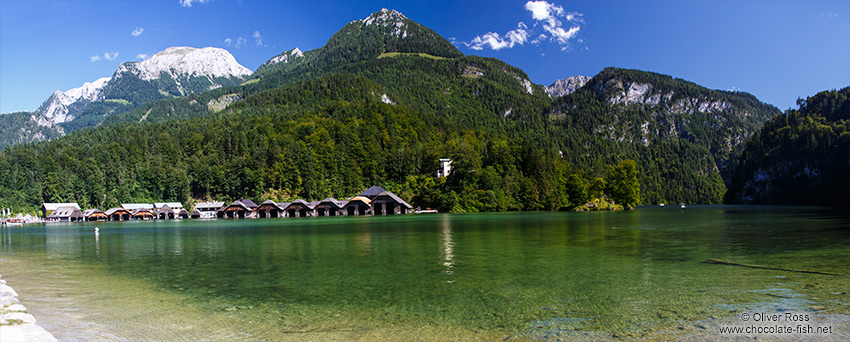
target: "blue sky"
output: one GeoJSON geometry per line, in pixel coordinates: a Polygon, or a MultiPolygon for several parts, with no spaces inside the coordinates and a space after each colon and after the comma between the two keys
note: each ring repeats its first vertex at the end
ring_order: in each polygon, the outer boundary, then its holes
{"type": "Polygon", "coordinates": [[[850,0],[822,1],[565,1],[280,1],[258,0],[41,1],[0,0],[0,112],[34,110],[55,90],[65,91],[101,77],[111,76],[122,61],[138,61],[170,46],[219,47],[229,50],[241,64],[253,70],[282,51],[297,47],[305,51],[323,46],[329,37],[349,21],[363,18],[382,8],[395,9],[452,41],[464,53],[498,58],[525,70],[533,82],[546,85],[571,75],[594,75],[607,66],[639,69],[667,74],[714,89],[747,91],[783,110],[795,106],[796,98],[850,85],[850,0]]]}

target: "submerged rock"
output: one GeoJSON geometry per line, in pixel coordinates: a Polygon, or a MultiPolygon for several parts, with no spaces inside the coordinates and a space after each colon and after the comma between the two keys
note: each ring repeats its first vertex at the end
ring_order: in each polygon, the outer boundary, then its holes
{"type": "Polygon", "coordinates": [[[38,322],[33,315],[26,313],[26,307],[19,303],[17,292],[6,284],[5,280],[0,279],[0,340],[5,341],[37,341],[52,342],[57,340],[52,334],[34,323],[38,322]]]}

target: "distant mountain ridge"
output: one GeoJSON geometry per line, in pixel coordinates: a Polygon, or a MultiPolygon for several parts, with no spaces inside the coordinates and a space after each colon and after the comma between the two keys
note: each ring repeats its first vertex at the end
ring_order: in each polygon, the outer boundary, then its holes
{"type": "Polygon", "coordinates": [[[103,100],[103,89],[111,78],[109,77],[104,77],[91,82],[86,82],[80,87],[71,89],[64,92],[56,90],[35,112],[43,115],[51,121],[56,124],[67,122],[74,119],[74,114],[80,111],[89,102],[103,100]]]}
{"type": "MultiPolygon", "coordinates": [[[[27,136],[33,129],[18,125],[9,130],[14,136],[3,140],[10,141],[29,142],[52,138],[63,135],[77,129],[99,125],[107,117],[129,111],[147,103],[169,97],[183,96],[227,86],[239,85],[248,77],[254,74],[251,70],[239,64],[227,50],[217,48],[170,47],[142,61],[122,63],[111,77],[104,77],[65,91],[56,91],[32,113],[30,121],[40,127],[37,134],[27,136]]],[[[28,121],[13,120],[21,124],[28,121]]]]}
{"type": "Polygon", "coordinates": [[[251,75],[252,71],[239,64],[229,52],[223,49],[210,47],[203,48],[179,47],[170,47],[140,62],[128,62],[121,64],[115,74],[119,76],[130,73],[144,80],[167,78],[177,79],[187,77],[205,77],[213,84],[215,78],[245,77],[251,75]]]}

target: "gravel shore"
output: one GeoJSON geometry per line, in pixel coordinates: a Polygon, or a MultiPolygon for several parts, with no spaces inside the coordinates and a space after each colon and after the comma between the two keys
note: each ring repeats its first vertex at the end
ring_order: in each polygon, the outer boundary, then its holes
{"type": "Polygon", "coordinates": [[[27,313],[27,309],[19,301],[17,292],[14,289],[7,285],[5,280],[0,275],[0,342],[35,341],[58,341],[52,334],[36,324],[36,320],[33,315],[27,313]]]}

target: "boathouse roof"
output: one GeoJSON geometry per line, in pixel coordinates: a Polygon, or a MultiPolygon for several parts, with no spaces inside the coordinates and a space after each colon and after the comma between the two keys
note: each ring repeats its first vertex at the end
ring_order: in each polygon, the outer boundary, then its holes
{"type": "Polygon", "coordinates": [[[360,201],[365,204],[367,204],[367,205],[371,203],[371,201],[369,198],[362,196],[355,196],[355,197],[348,201],[346,204],[351,203],[356,201],[360,201]]]}
{"type": "Polygon", "coordinates": [[[149,209],[149,210],[154,208],[153,204],[147,203],[125,203],[121,205],[121,207],[126,210],[131,211],[139,209],[149,209]]]}
{"type": "Polygon", "coordinates": [[[153,216],[153,215],[150,210],[143,208],[139,208],[131,211],[131,212],[134,217],[137,216],[153,216]]]}
{"type": "Polygon", "coordinates": [[[282,210],[286,207],[280,205],[280,204],[271,200],[266,200],[257,207],[259,209],[260,207],[267,206],[274,206],[272,207],[279,209],[277,210],[282,210]]]}
{"type": "Polygon", "coordinates": [[[182,203],[176,202],[156,202],[153,204],[154,208],[161,208],[165,206],[167,206],[172,209],[178,209],[183,208],[183,207],[182,203]]]}
{"type": "Polygon", "coordinates": [[[246,199],[242,198],[244,199],[237,200],[242,203],[247,207],[253,209],[258,207],[258,205],[254,202],[252,200],[246,199]]]}
{"type": "Polygon", "coordinates": [[[63,206],[55,209],[51,214],[46,217],[48,218],[82,218],[83,214],[80,209],[72,206],[63,206]]]}
{"type": "Polygon", "coordinates": [[[46,211],[52,211],[57,209],[60,207],[73,207],[79,210],[80,208],[78,204],[76,203],[43,203],[42,208],[46,211]]]}
{"type": "Polygon", "coordinates": [[[329,197],[319,202],[318,204],[330,204],[337,207],[338,208],[340,208],[344,206],[344,204],[340,203],[341,202],[332,197],[329,197]]]}
{"type": "Polygon", "coordinates": [[[382,193],[388,191],[380,187],[375,185],[365,190],[358,195],[372,199],[372,198],[376,197],[382,193]]]}
{"type": "Polygon", "coordinates": [[[130,212],[125,209],[118,207],[116,208],[111,208],[109,209],[104,213],[108,216],[110,216],[119,211],[122,211],[128,214],[130,212]]]}
{"type": "Polygon", "coordinates": [[[83,212],[83,216],[88,217],[95,214],[104,214],[104,212],[98,209],[94,208],[95,209],[88,209],[84,211],[83,212]]]}
{"type": "MultiPolygon", "coordinates": [[[[301,205],[309,208],[312,209],[312,207],[310,207],[310,203],[307,202],[302,199],[297,199],[287,205],[287,207],[297,205],[301,205]]],[[[286,208],[285,206],[284,208],[286,208]]]]}
{"type": "Polygon", "coordinates": [[[376,199],[380,197],[388,197],[394,201],[403,205],[409,209],[412,209],[413,207],[405,201],[403,200],[393,193],[388,191],[385,191],[381,193],[374,199],[376,199]]]}
{"type": "Polygon", "coordinates": [[[195,209],[219,209],[223,207],[225,203],[226,202],[201,202],[203,203],[198,203],[195,205],[195,209]]]}
{"type": "Polygon", "coordinates": [[[222,211],[228,211],[233,210],[230,208],[237,208],[237,207],[247,211],[253,211],[253,209],[257,207],[255,203],[254,205],[256,206],[252,207],[251,207],[247,205],[241,200],[237,200],[233,202],[230,205],[225,208],[222,209],[222,211]]]}

